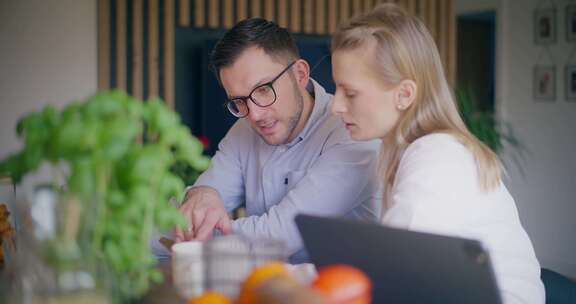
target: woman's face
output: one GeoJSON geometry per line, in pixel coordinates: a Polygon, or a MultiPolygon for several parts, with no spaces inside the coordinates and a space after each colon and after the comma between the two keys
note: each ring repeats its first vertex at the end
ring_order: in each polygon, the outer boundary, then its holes
{"type": "Polygon", "coordinates": [[[333,77],[336,85],[336,91],[331,109],[333,114],[340,117],[354,140],[368,140],[385,137],[394,127],[398,122],[401,112],[398,108],[397,98],[400,94],[398,87],[386,86],[382,80],[373,70],[368,59],[370,52],[363,48],[352,50],[339,50],[332,54],[333,77]]]}

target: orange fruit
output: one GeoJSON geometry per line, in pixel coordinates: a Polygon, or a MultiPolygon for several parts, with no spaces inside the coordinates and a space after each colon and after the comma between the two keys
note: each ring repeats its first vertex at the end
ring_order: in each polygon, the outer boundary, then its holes
{"type": "Polygon", "coordinates": [[[318,276],[311,286],[316,290],[323,295],[326,300],[327,304],[364,304],[371,303],[371,290],[372,284],[370,278],[362,271],[350,265],[337,264],[324,267],[319,270],[318,276]]]}
{"type": "Polygon", "coordinates": [[[201,295],[197,297],[191,299],[188,303],[189,304],[232,304],[232,302],[229,298],[222,294],[218,292],[214,291],[206,291],[201,295]]]}
{"type": "Polygon", "coordinates": [[[268,262],[254,269],[248,277],[244,281],[242,285],[239,297],[237,303],[240,304],[248,304],[254,302],[254,291],[262,284],[268,280],[278,277],[284,277],[289,278],[290,274],[282,262],[268,262]]]}

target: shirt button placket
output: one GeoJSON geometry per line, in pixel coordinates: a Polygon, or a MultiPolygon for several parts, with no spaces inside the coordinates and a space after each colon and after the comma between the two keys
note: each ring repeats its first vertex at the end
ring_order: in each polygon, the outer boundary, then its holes
{"type": "Polygon", "coordinates": [[[271,206],[275,203],[276,198],[278,189],[274,183],[276,181],[275,177],[277,174],[279,169],[277,164],[283,153],[286,152],[287,148],[286,146],[278,146],[273,152],[272,156],[263,168],[262,185],[264,201],[264,207],[267,212],[271,206]]]}

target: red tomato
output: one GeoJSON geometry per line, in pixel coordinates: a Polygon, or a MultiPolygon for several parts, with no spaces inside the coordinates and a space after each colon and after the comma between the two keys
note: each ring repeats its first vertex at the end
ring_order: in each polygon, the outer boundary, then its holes
{"type": "Polygon", "coordinates": [[[366,304],[371,303],[371,290],[372,284],[368,276],[360,270],[350,265],[337,264],[324,267],[319,270],[317,279],[312,284],[313,288],[324,296],[328,304],[366,304]]]}

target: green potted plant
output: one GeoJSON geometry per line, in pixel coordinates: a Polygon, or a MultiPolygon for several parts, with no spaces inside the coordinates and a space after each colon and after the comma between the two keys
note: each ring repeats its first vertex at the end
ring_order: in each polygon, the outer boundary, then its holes
{"type": "Polygon", "coordinates": [[[60,204],[65,215],[64,224],[50,246],[47,255],[55,267],[65,267],[69,261],[94,261],[105,266],[116,295],[123,299],[138,297],[147,290],[151,282],[162,280],[161,272],[154,268],[155,260],[149,249],[149,242],[155,227],[166,229],[186,224],[178,210],[169,203],[170,199],[181,199],[184,192],[184,182],[171,171],[175,164],[184,164],[197,172],[205,170],[209,164],[209,159],[203,155],[203,146],[180,121],[178,116],[167,108],[161,100],[153,99],[143,102],[137,100],[120,91],[98,93],[83,102],[72,102],[60,111],[49,105],[41,111],[28,114],[18,122],[16,129],[24,144],[21,151],[0,161],[0,175],[10,175],[15,183],[19,183],[26,174],[35,171],[43,162],[48,162],[58,174],[54,177],[55,183],[61,178],[65,181],[63,185],[56,185],[60,204]]]}
{"type": "MultiPolygon", "coordinates": [[[[510,147],[517,152],[521,158],[524,149],[521,143],[514,134],[511,126],[496,119],[494,111],[481,108],[479,103],[474,97],[472,90],[468,88],[460,87],[455,90],[456,98],[461,115],[466,125],[475,136],[487,145],[494,151],[499,154],[505,145],[510,147]]],[[[521,170],[521,165],[518,163],[518,159],[513,158],[513,160],[521,170]]]]}

